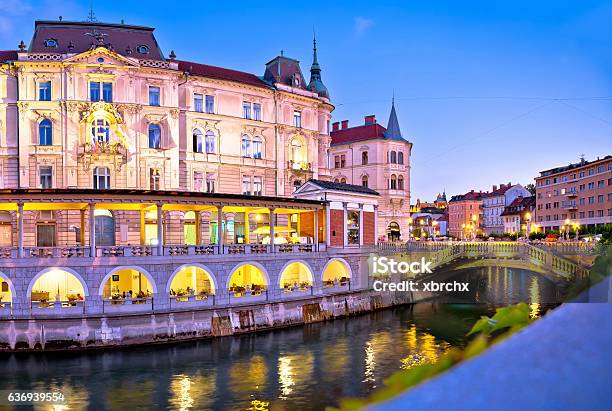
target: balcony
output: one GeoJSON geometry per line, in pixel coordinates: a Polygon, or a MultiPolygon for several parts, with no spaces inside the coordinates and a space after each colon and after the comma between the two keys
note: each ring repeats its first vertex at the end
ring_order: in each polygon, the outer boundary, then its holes
{"type": "Polygon", "coordinates": [[[577,197],[577,191],[575,190],[568,190],[565,192],[565,196],[568,198],[573,198],[577,197]]]}
{"type": "Polygon", "coordinates": [[[287,168],[292,170],[299,171],[307,172],[311,172],[313,171],[312,167],[312,163],[307,162],[303,161],[297,161],[289,160],[287,163],[287,168]]]}

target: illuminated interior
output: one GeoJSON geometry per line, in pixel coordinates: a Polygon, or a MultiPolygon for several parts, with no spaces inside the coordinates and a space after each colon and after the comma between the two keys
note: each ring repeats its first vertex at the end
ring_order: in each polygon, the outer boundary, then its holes
{"type": "Polygon", "coordinates": [[[280,282],[282,288],[286,288],[291,287],[298,286],[301,288],[308,286],[312,286],[313,282],[313,277],[311,272],[308,267],[304,264],[300,262],[294,262],[286,266],[281,275],[280,282]]]}
{"type": "Polygon", "coordinates": [[[323,276],[323,282],[334,282],[334,280],[341,281],[344,279],[350,279],[351,275],[349,269],[345,263],[339,260],[332,260],[327,266],[324,271],[323,276]]]}
{"type": "Polygon", "coordinates": [[[189,295],[191,290],[194,290],[194,294],[215,294],[214,283],[212,277],[206,270],[196,266],[189,266],[181,269],[174,277],[171,283],[170,295],[189,295]]]}
{"type": "Polygon", "coordinates": [[[229,284],[229,291],[239,293],[246,290],[247,286],[251,291],[255,292],[266,289],[268,285],[267,283],[265,274],[257,267],[251,264],[245,264],[240,266],[232,273],[229,284]]]}
{"type": "Polygon", "coordinates": [[[139,271],[132,269],[124,269],[113,273],[104,284],[103,293],[103,298],[123,298],[130,290],[132,294],[132,298],[138,298],[139,294],[142,297],[149,297],[153,295],[154,289],[147,276],[139,271]]]}
{"type": "Polygon", "coordinates": [[[0,276],[0,306],[1,308],[1,303],[12,302],[12,294],[10,289],[9,284],[5,279],[0,276]]]}
{"type": "Polygon", "coordinates": [[[60,269],[54,269],[45,273],[35,281],[32,287],[31,296],[31,301],[55,301],[59,295],[61,301],[77,300],[81,300],[85,298],[84,288],[79,279],[71,273],[60,269]]]}

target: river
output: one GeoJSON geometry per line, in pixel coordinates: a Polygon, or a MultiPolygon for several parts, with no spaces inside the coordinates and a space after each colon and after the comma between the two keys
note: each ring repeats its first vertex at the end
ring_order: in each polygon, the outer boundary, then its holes
{"type": "Polygon", "coordinates": [[[298,410],[321,410],[330,405],[336,405],[339,398],[365,396],[393,372],[436,359],[452,346],[464,346],[467,341],[465,334],[480,316],[494,312],[494,307],[522,301],[529,302],[532,316],[538,316],[549,306],[540,303],[559,293],[553,283],[529,271],[498,268],[481,268],[457,272],[456,279],[467,279],[476,285],[476,291],[470,295],[471,303],[426,302],[333,321],[252,334],[179,344],[75,353],[5,354],[0,355],[0,390],[60,391],[67,397],[67,404],[61,408],[41,407],[35,409],[84,410],[149,410],[158,409],[181,410],[240,410],[251,409],[298,410]]]}

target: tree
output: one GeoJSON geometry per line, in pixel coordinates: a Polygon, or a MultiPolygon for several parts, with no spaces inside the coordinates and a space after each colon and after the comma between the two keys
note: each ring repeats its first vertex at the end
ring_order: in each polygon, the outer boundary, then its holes
{"type": "Polygon", "coordinates": [[[528,184],[525,187],[530,193],[532,196],[536,195],[536,188],[534,184],[532,183],[528,184]]]}

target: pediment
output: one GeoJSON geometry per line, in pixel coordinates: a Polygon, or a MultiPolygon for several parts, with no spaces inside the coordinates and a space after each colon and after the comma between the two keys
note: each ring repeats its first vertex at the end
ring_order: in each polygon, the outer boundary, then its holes
{"type": "Polygon", "coordinates": [[[93,65],[104,65],[127,66],[139,67],[139,62],[135,59],[123,56],[115,52],[104,47],[97,47],[97,48],[75,55],[65,60],[65,62],[70,63],[93,65]]]}

